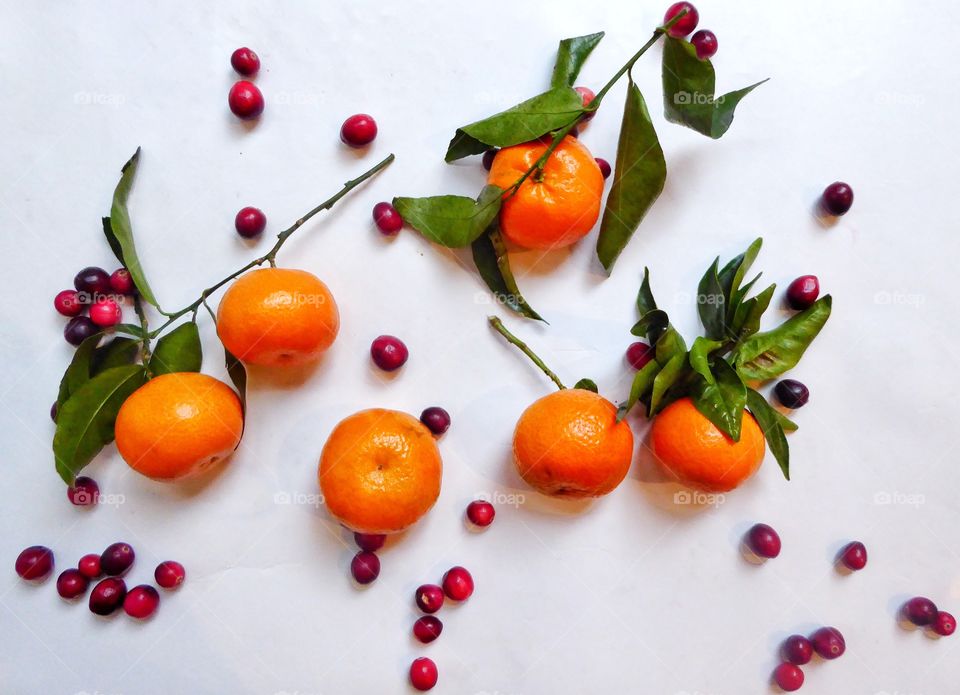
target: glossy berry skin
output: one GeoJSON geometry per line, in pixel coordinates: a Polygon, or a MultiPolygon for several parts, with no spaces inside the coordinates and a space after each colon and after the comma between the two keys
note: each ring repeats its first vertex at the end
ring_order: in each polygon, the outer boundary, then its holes
{"type": "Polygon", "coordinates": [[[627,361],[633,368],[638,370],[642,368],[653,359],[655,353],[655,349],[646,343],[638,341],[630,345],[627,350],[626,355],[627,361]]]}
{"type": "Polygon", "coordinates": [[[354,579],[360,584],[364,585],[369,584],[376,580],[380,572],[380,561],[376,554],[366,551],[360,551],[354,557],[351,562],[351,573],[354,579]]]}
{"type": "Polygon", "coordinates": [[[78,316],[71,319],[64,328],[64,336],[68,343],[74,346],[78,346],[87,338],[99,332],[99,328],[87,316],[78,316]]]}
{"type": "Polygon", "coordinates": [[[444,594],[449,598],[456,601],[465,601],[471,596],[474,590],[474,582],[470,573],[464,568],[460,566],[455,566],[446,572],[442,579],[442,585],[444,594]]]}
{"type": "Polygon", "coordinates": [[[672,37],[677,38],[681,38],[686,36],[693,32],[699,21],[699,14],[695,7],[689,2],[677,2],[669,7],[664,16],[663,24],[667,23],[683,10],[687,10],[687,13],[675,24],[668,30],[668,34],[672,37]]]}
{"type": "Polygon", "coordinates": [[[852,188],[848,184],[838,181],[827,186],[823,192],[821,199],[821,205],[824,211],[835,216],[841,216],[848,212],[852,205],[854,197],[852,188]]]}
{"type": "Polygon", "coordinates": [[[365,114],[356,114],[346,119],[343,123],[340,132],[340,138],[343,143],[355,148],[366,146],[376,138],[378,132],[378,128],[376,123],[372,116],[365,114]]]}
{"type": "Polygon", "coordinates": [[[354,539],[358,547],[362,550],[370,552],[374,552],[382,548],[386,540],[386,534],[374,534],[354,533],[354,539]]]}
{"type": "Polygon", "coordinates": [[[109,280],[111,288],[115,293],[123,295],[132,295],[136,293],[136,288],[131,275],[129,271],[123,267],[114,271],[110,276],[109,280]]]}
{"type": "Polygon", "coordinates": [[[127,593],[125,581],[117,577],[107,577],[94,586],[89,599],[89,609],[97,615],[106,616],[111,614],[123,605],[127,593]]]}
{"type": "Polygon", "coordinates": [[[754,553],[760,557],[771,559],[777,557],[781,550],[781,541],[775,530],[767,524],[757,523],[748,531],[746,540],[748,546],[754,553]]]}
{"type": "Polygon", "coordinates": [[[475,500],[468,505],[466,511],[466,515],[470,522],[475,525],[481,527],[487,527],[492,523],[495,517],[495,508],[490,502],[483,500],[475,500]]]}
{"type": "Polygon", "coordinates": [[[594,158],[599,168],[604,179],[608,179],[612,172],[611,166],[607,160],[602,158],[594,158]]]}
{"type": "MultiPolygon", "coordinates": [[[[592,103],[596,96],[594,92],[589,87],[578,86],[573,89],[580,95],[584,107],[588,106],[592,103]]],[[[583,121],[589,121],[595,116],[596,112],[594,111],[589,111],[582,118],[583,121]]]]}
{"type": "Polygon", "coordinates": [[[96,554],[87,554],[80,558],[78,562],[78,570],[88,579],[94,579],[99,578],[102,574],[100,563],[100,556],[96,554]]]}
{"type": "Polygon", "coordinates": [[[96,326],[103,327],[111,327],[119,323],[122,317],[122,311],[120,306],[114,299],[108,298],[103,298],[95,301],[89,308],[89,315],[90,319],[96,326]]]}
{"type": "Polygon", "coordinates": [[[788,287],[787,292],[787,300],[789,305],[796,310],[803,310],[813,305],[818,298],[820,289],[818,278],[814,275],[803,275],[792,281],[788,287]]]}
{"type": "Polygon", "coordinates": [[[442,622],[433,615],[419,617],[415,622],[413,628],[413,635],[422,643],[429,643],[437,639],[441,634],[443,627],[442,622]]]}
{"type": "Polygon", "coordinates": [[[801,382],[791,379],[784,379],[777,383],[774,389],[775,394],[782,405],[792,409],[797,409],[805,405],[809,400],[809,389],[801,382]]]}
{"type": "Polygon", "coordinates": [[[100,557],[101,570],[108,576],[113,577],[123,576],[130,568],[133,564],[135,559],[135,553],[133,547],[126,543],[119,542],[110,545],[103,552],[100,557]]]}
{"type": "Polygon", "coordinates": [[[74,286],[77,291],[89,295],[104,295],[109,293],[111,289],[109,280],[110,276],[104,269],[97,267],[87,267],[77,273],[74,279],[74,286]]]}
{"type": "Polygon", "coordinates": [[[148,585],[138,585],[128,591],[123,601],[123,608],[126,614],[137,619],[145,619],[151,616],[159,606],[160,598],[158,591],[152,586],[148,585]]]}
{"type": "Polygon", "coordinates": [[[257,74],[260,68],[260,60],[258,56],[252,49],[246,47],[242,47],[235,50],[231,56],[231,65],[236,72],[247,77],[251,77],[257,74]]]}
{"type": "Polygon", "coordinates": [[[239,210],[235,217],[235,228],[237,232],[241,237],[249,239],[258,237],[265,229],[267,221],[265,214],[259,209],[250,205],[239,210]]]}
{"type": "Polygon", "coordinates": [[[415,595],[415,601],[420,610],[426,613],[431,614],[436,613],[443,605],[445,598],[443,590],[440,586],[432,584],[425,584],[417,588],[415,595]]]}
{"type": "Polygon", "coordinates": [[[904,617],[912,623],[918,626],[926,626],[934,623],[938,614],[938,610],[934,602],[927,598],[923,597],[914,597],[905,603],[902,610],[904,617]]]}
{"type": "Polygon", "coordinates": [[[432,406],[423,410],[420,416],[420,420],[434,435],[438,436],[444,434],[449,428],[451,424],[451,418],[448,412],[444,409],[438,406],[432,406]]]}
{"type": "Polygon", "coordinates": [[[430,659],[425,657],[421,657],[414,660],[411,665],[409,675],[412,686],[419,691],[427,691],[431,689],[436,685],[438,678],[438,672],[436,664],[430,659]]]}
{"type": "Polygon", "coordinates": [[[394,236],[399,232],[403,225],[403,220],[400,214],[393,205],[388,202],[380,202],[375,205],[372,212],[372,216],[379,231],[386,236],[394,236]]]}
{"type": "Polygon", "coordinates": [[[867,563],[867,551],[865,546],[862,542],[854,541],[845,546],[840,555],[840,562],[847,568],[853,571],[858,571],[864,568],[867,563]]]}
{"type": "Polygon", "coordinates": [[[813,655],[814,650],[812,644],[809,639],[801,635],[792,635],[784,641],[781,651],[784,659],[789,662],[796,665],[803,665],[809,663],[813,655]]]}
{"type": "Polygon", "coordinates": [[[63,290],[56,295],[54,299],[54,306],[57,312],[66,317],[73,317],[78,316],[83,312],[84,306],[78,293],[74,290],[63,290]]]}
{"type": "Polygon", "coordinates": [[[489,171],[492,167],[493,161],[499,151],[498,147],[486,151],[483,155],[482,160],[482,164],[485,170],[489,171]]]}
{"type": "Polygon", "coordinates": [[[956,628],[956,621],[953,615],[944,611],[939,611],[931,627],[934,633],[941,636],[949,636],[953,634],[956,628]]]}
{"type": "Polygon", "coordinates": [[[398,337],[387,335],[381,335],[372,342],[370,352],[374,363],[381,369],[385,371],[395,371],[405,364],[409,355],[406,345],[398,337]]]}
{"type": "Polygon", "coordinates": [[[84,476],[76,478],[73,485],[67,489],[67,496],[70,502],[76,506],[87,506],[94,505],[98,502],[100,491],[97,482],[91,478],[84,476]]]}
{"type": "Polygon", "coordinates": [[[85,593],[89,583],[89,579],[76,568],[69,568],[61,573],[57,579],[56,585],[58,594],[65,599],[73,599],[85,593]]]}
{"type": "Polygon", "coordinates": [[[799,690],[804,681],[804,675],[801,669],[796,665],[789,663],[782,663],[774,670],[774,679],[777,684],[783,691],[792,692],[799,690]]]}
{"type": "Polygon", "coordinates": [[[258,87],[249,81],[242,80],[235,83],[231,88],[228,95],[228,104],[232,113],[239,118],[245,120],[255,119],[261,115],[264,109],[264,98],[258,87]]]}
{"type": "Polygon", "coordinates": [[[54,567],[54,555],[52,550],[43,546],[30,546],[22,551],[18,556],[15,563],[16,573],[23,579],[29,581],[40,581],[50,575],[54,567]]]}
{"type": "Polygon", "coordinates": [[[701,61],[710,59],[718,52],[718,41],[716,36],[712,31],[701,29],[693,34],[689,42],[694,46],[697,57],[701,61]]]}
{"type": "Polygon", "coordinates": [[[830,627],[822,627],[816,631],[811,635],[810,640],[816,653],[823,658],[829,660],[835,659],[843,655],[845,651],[845,641],[842,635],[836,628],[830,627]]]}
{"type": "Polygon", "coordinates": [[[166,589],[174,589],[180,586],[185,580],[185,569],[181,563],[174,561],[162,561],[156,568],[154,574],[155,580],[160,587],[166,589]]]}

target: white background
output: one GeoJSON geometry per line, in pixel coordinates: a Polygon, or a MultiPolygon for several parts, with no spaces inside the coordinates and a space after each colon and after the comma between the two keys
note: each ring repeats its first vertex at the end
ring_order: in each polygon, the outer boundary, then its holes
{"type": "MultiPolygon", "coordinates": [[[[454,129],[545,89],[559,38],[607,30],[579,82],[597,88],[638,48],[661,18],[666,2],[490,2],[465,6],[421,0],[407,3],[173,2],[152,9],[123,2],[1,3],[0,213],[4,292],[0,305],[0,420],[4,466],[0,598],[0,691],[7,693],[406,693],[406,666],[426,654],[440,666],[439,693],[517,695],[600,692],[732,695],[767,692],[781,638],[829,623],[844,631],[849,649],[839,661],[810,665],[804,692],[939,695],[957,689],[960,637],[935,641],[896,625],[896,606],[919,593],[960,614],[958,533],[956,265],[958,250],[955,28],[960,12],[952,3],[700,2],[701,25],[719,34],[719,91],[773,78],[743,101],[728,135],[716,142],[662,120],[657,47],[634,70],[660,133],[670,173],[666,189],[608,279],[593,256],[594,235],[570,251],[513,254],[521,288],[551,326],[506,318],[568,382],[590,375],[612,400],[625,398],[631,373],[624,361],[640,272],[648,264],[657,299],[690,340],[699,329],[691,294],[715,254],[728,259],[761,234],[765,244],[756,267],[782,288],[798,274],[815,273],[834,298],[834,315],[795,373],[813,393],[790,440],[795,479],[785,482],[773,460],[716,508],[679,505],[642,444],[647,424],[637,416],[638,456],[625,484],[595,504],[557,503],[529,492],[513,472],[509,444],[517,415],[552,384],[486,327],[490,295],[457,255],[432,246],[410,231],[384,241],[369,219],[373,204],[396,195],[476,194],[485,179],[478,158],[445,166],[442,155],[454,129]],[[329,284],[341,308],[341,335],[318,369],[293,374],[253,373],[246,436],[228,468],[204,482],[168,486],[133,475],[110,447],[87,470],[121,505],[72,508],[53,467],[48,409],[71,352],[50,301],[84,265],[116,266],[99,230],[121,165],[140,144],[144,155],[130,204],[142,259],[162,306],[175,309],[271,243],[244,244],[231,229],[235,210],[250,203],[266,210],[271,235],[391,151],[398,160],[376,180],[303,229],[281,252],[280,264],[311,270],[329,284]],[[349,581],[350,542],[320,506],[277,503],[316,494],[315,467],[324,439],[339,419],[363,407],[384,406],[415,412],[436,403],[450,410],[454,425],[440,443],[445,461],[444,490],[431,515],[384,550],[379,582],[361,591],[349,581]],[[119,539],[133,543],[139,556],[128,582],[150,581],[157,561],[176,558],[187,566],[188,582],[144,625],[120,615],[108,621],[58,599],[52,580],[37,588],[16,580],[12,564],[21,547],[42,543],[56,550],[59,570],[119,539]],[[442,611],[444,635],[429,647],[412,641],[413,589],[456,563],[472,569],[478,589],[469,603],[442,611]],[[245,44],[259,52],[266,112],[252,128],[233,119],[226,106],[231,50],[245,44]],[[745,563],[737,548],[742,531],[760,519],[779,529],[785,549],[762,568],[745,563]],[[822,226],[811,213],[819,191],[836,178],[853,184],[854,209],[834,226],[822,226]],[[412,356],[395,378],[383,378],[369,363],[368,345],[381,332],[402,336],[412,356]],[[355,111],[374,114],[381,134],[368,152],[355,152],[338,143],[339,124],[355,111]],[[496,523],[480,535],[460,521],[466,502],[480,494],[501,496],[496,523]],[[871,564],[858,575],[840,576],[830,565],[837,549],[854,537],[868,544],[871,564]]],[[[581,138],[596,155],[614,159],[622,83],[581,138]]],[[[219,347],[204,317],[205,372],[223,376],[219,347]]]]}

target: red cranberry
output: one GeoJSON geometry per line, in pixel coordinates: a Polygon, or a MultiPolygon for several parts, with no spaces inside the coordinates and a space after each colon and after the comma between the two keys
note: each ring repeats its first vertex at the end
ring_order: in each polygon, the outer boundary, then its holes
{"type": "Polygon", "coordinates": [[[123,267],[114,271],[110,276],[109,280],[111,288],[114,292],[123,295],[133,295],[136,290],[132,277],[129,271],[123,267]]]}
{"type": "Polygon", "coordinates": [[[495,508],[490,502],[482,500],[474,500],[467,506],[466,513],[467,517],[472,524],[482,527],[487,527],[493,522],[495,515],[495,508]]]}
{"type": "Polygon", "coordinates": [[[122,317],[122,312],[121,308],[116,301],[110,298],[103,298],[97,300],[90,306],[89,311],[90,320],[96,325],[100,327],[110,327],[119,323],[122,317]]]}
{"type": "Polygon", "coordinates": [[[748,532],[747,537],[747,546],[757,555],[764,558],[776,558],[779,554],[781,550],[781,541],[775,530],[767,524],[759,523],[753,526],[748,532]]]}
{"type": "Polygon", "coordinates": [[[494,148],[486,151],[483,155],[482,160],[482,164],[484,168],[488,171],[492,168],[493,162],[499,150],[498,148],[494,148]]]}
{"type": "Polygon", "coordinates": [[[607,160],[602,158],[594,158],[599,168],[604,179],[608,179],[612,171],[611,166],[607,160]]]}
{"type": "Polygon", "coordinates": [[[360,584],[364,585],[369,584],[376,580],[380,572],[380,561],[376,554],[366,551],[360,551],[354,557],[351,562],[351,572],[354,579],[360,584]]]}
{"type": "Polygon", "coordinates": [[[796,665],[789,663],[782,663],[774,670],[774,679],[778,686],[784,691],[789,692],[793,692],[800,689],[804,681],[804,675],[801,669],[796,665]]]}
{"type": "Polygon", "coordinates": [[[912,623],[919,626],[926,626],[934,623],[938,612],[936,605],[930,599],[923,597],[913,597],[903,605],[903,616],[912,623]]]}
{"type": "Polygon", "coordinates": [[[236,72],[244,76],[250,77],[256,75],[260,68],[260,61],[258,55],[251,49],[246,47],[242,47],[235,50],[231,56],[231,65],[236,72]]]}
{"type": "Polygon", "coordinates": [[[185,580],[185,569],[181,563],[174,561],[162,561],[156,568],[154,574],[155,580],[161,588],[172,589],[179,587],[185,580]]]}
{"type": "Polygon", "coordinates": [[[438,406],[431,406],[421,412],[420,420],[433,434],[438,436],[443,434],[449,429],[451,422],[451,418],[448,412],[444,409],[438,406]]]}
{"type": "Polygon", "coordinates": [[[100,564],[100,556],[96,554],[87,554],[80,558],[78,562],[78,569],[87,579],[95,579],[101,576],[102,572],[100,564]]]}
{"type": "Polygon", "coordinates": [[[818,297],[820,288],[818,278],[814,275],[803,275],[791,282],[787,290],[787,299],[788,303],[793,309],[800,310],[806,309],[814,304],[818,297]]]}
{"type": "Polygon", "coordinates": [[[30,546],[22,551],[18,556],[15,563],[15,571],[22,579],[30,581],[37,581],[45,579],[52,571],[54,567],[54,555],[52,550],[43,546],[30,546]]]}
{"type": "Polygon", "coordinates": [[[131,589],[126,595],[123,601],[123,608],[127,615],[139,619],[145,619],[151,616],[159,606],[160,598],[158,591],[152,586],[148,585],[140,585],[131,589]]]}
{"type": "Polygon", "coordinates": [[[442,606],[445,599],[443,590],[440,586],[432,584],[420,585],[416,591],[415,600],[418,607],[424,612],[430,614],[436,613],[442,606]]]}
{"type": "Polygon", "coordinates": [[[695,49],[697,57],[701,61],[710,59],[717,53],[718,47],[718,41],[716,36],[712,31],[701,29],[693,34],[690,40],[695,49]]]}
{"type": "Polygon", "coordinates": [[[231,88],[228,95],[228,102],[230,110],[239,118],[246,120],[257,118],[264,111],[264,98],[258,87],[249,81],[242,80],[235,83],[231,88]]]}
{"type": "Polygon", "coordinates": [[[827,186],[822,195],[821,200],[821,206],[828,213],[835,216],[843,216],[851,207],[853,202],[854,196],[852,189],[847,183],[837,181],[827,186]]]}
{"type": "Polygon", "coordinates": [[[110,615],[122,605],[127,592],[125,582],[117,577],[107,577],[94,586],[89,599],[89,608],[95,614],[103,616],[110,615]]]}
{"type": "Polygon", "coordinates": [[[845,641],[842,635],[836,628],[830,627],[822,627],[813,633],[810,638],[812,644],[814,649],[818,655],[825,659],[830,660],[840,657],[845,651],[845,641]]]}
{"type": "Polygon", "coordinates": [[[78,316],[71,319],[67,324],[64,330],[64,336],[68,343],[74,346],[78,346],[87,338],[99,332],[99,328],[86,316],[78,316]]]}
{"type": "Polygon", "coordinates": [[[58,594],[65,599],[73,599],[85,593],[88,587],[89,579],[79,570],[75,568],[69,568],[61,573],[57,579],[56,585],[58,594]]]}
{"type": "Polygon", "coordinates": [[[627,348],[626,356],[628,363],[635,369],[641,369],[654,358],[655,353],[655,349],[646,343],[642,342],[634,342],[627,348]]]}
{"type": "MultiPolygon", "coordinates": [[[[576,92],[580,95],[583,107],[588,107],[594,100],[596,96],[594,91],[587,87],[579,86],[574,88],[576,92]]],[[[594,111],[588,111],[582,118],[583,121],[589,121],[595,116],[596,112],[594,111]]]]}
{"type": "Polygon", "coordinates": [[[54,306],[57,312],[64,316],[73,317],[80,315],[83,311],[83,304],[78,293],[73,290],[63,290],[56,295],[54,301],[54,306]]]}
{"type": "Polygon", "coordinates": [[[422,643],[429,643],[437,639],[441,634],[443,627],[442,622],[433,615],[419,617],[414,624],[413,631],[414,636],[422,643]]]}
{"type": "Polygon", "coordinates": [[[699,20],[699,14],[695,7],[689,2],[677,2],[670,6],[664,16],[663,24],[666,24],[683,10],[688,12],[668,30],[668,34],[672,37],[677,38],[681,38],[686,36],[693,32],[697,25],[699,20]]]}
{"type": "Polygon", "coordinates": [[[103,295],[108,294],[111,290],[109,279],[110,277],[104,269],[97,267],[87,267],[77,273],[74,279],[74,286],[77,291],[89,295],[103,295]]]}
{"type": "Polygon", "coordinates": [[[133,547],[126,543],[120,542],[109,545],[102,553],[100,559],[101,568],[104,573],[109,576],[123,576],[131,567],[135,559],[135,553],[133,547]]]}
{"type": "Polygon", "coordinates": [[[365,114],[356,114],[348,118],[343,122],[340,133],[340,138],[343,143],[356,148],[362,147],[369,144],[376,138],[378,131],[377,125],[372,116],[365,114]]]}
{"type": "Polygon", "coordinates": [[[244,238],[254,238],[259,236],[265,229],[267,220],[265,215],[259,208],[249,206],[243,208],[236,214],[235,221],[235,228],[238,234],[244,238]]]}
{"type": "Polygon", "coordinates": [[[386,539],[386,534],[374,534],[354,533],[354,538],[357,545],[362,550],[370,552],[374,552],[382,548],[386,539]]]}
{"type": "Polygon", "coordinates": [[[846,545],[841,552],[840,556],[840,560],[844,566],[851,570],[856,571],[863,569],[867,563],[867,551],[865,546],[862,542],[854,541],[846,545]]]}
{"type": "Polygon", "coordinates": [[[801,635],[792,635],[784,641],[782,648],[782,654],[784,659],[792,664],[801,665],[807,664],[811,660],[813,653],[813,644],[805,637],[801,635]]]}
{"type": "Polygon", "coordinates": [[[470,573],[464,568],[460,566],[455,566],[446,572],[442,579],[442,585],[444,594],[449,598],[456,601],[465,601],[471,596],[474,590],[474,582],[470,573]]]}
{"type": "Polygon", "coordinates": [[[777,397],[781,404],[788,408],[795,409],[802,407],[809,401],[809,390],[804,384],[796,380],[790,379],[784,379],[777,383],[774,390],[777,397]]]}
{"type": "Polygon", "coordinates": [[[436,664],[430,659],[425,657],[414,659],[410,667],[410,681],[414,688],[420,691],[426,691],[431,689],[436,685],[438,678],[438,672],[436,664]]]}
{"type": "Polygon", "coordinates": [[[932,630],[937,634],[941,636],[949,636],[954,633],[956,626],[955,618],[950,613],[943,611],[939,611],[932,625],[932,630]]]}
{"type": "Polygon", "coordinates": [[[398,338],[388,335],[381,335],[375,339],[371,345],[371,355],[374,362],[379,368],[385,371],[393,371],[400,368],[407,361],[409,354],[406,345],[398,338]]]}
{"type": "Polygon", "coordinates": [[[55,423],[57,422],[58,406],[57,402],[54,402],[51,406],[49,413],[51,420],[55,423]]]}
{"type": "Polygon", "coordinates": [[[403,220],[399,212],[389,202],[380,202],[374,206],[372,214],[374,220],[381,233],[387,236],[393,236],[403,227],[403,220]]]}
{"type": "Polygon", "coordinates": [[[73,486],[67,488],[67,495],[70,502],[77,506],[87,506],[97,504],[100,493],[99,487],[94,479],[84,476],[76,478],[73,486]]]}

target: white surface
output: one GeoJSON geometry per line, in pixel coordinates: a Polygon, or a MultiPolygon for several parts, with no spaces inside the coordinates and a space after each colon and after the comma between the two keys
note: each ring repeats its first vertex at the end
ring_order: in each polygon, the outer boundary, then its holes
{"type": "MultiPolygon", "coordinates": [[[[657,48],[634,71],[655,116],[670,171],[667,188],[608,280],[598,270],[591,237],[570,252],[513,255],[523,291],[551,326],[506,318],[569,382],[590,375],[611,399],[625,398],[630,374],[623,362],[640,270],[649,264],[656,296],[688,338],[698,330],[691,294],[703,269],[717,253],[728,259],[761,233],[766,243],[756,266],[782,288],[797,274],[814,272],[835,298],[834,315],[795,373],[814,394],[790,440],[795,480],[785,483],[771,456],[756,477],[717,508],[678,507],[642,448],[630,476],[614,494],[583,508],[539,498],[520,484],[510,465],[510,434],[519,412],[552,384],[487,328],[489,294],[455,258],[408,232],[386,243],[371,226],[370,207],[397,194],[476,193],[484,178],[477,159],[444,166],[442,155],[453,129],[544,89],[559,38],[603,29],[608,32],[579,81],[597,87],[645,40],[668,2],[492,2],[454,11],[451,3],[168,3],[149,10],[126,3],[4,3],[0,61],[4,84],[0,200],[5,291],[0,302],[0,419],[5,465],[0,603],[0,689],[5,693],[404,693],[409,661],[428,654],[440,665],[438,693],[518,695],[599,692],[735,695],[767,692],[779,640],[830,623],[847,635],[847,656],[808,668],[804,693],[941,694],[957,690],[960,638],[934,641],[898,628],[893,615],[900,600],[918,592],[960,612],[956,376],[958,334],[954,288],[958,244],[955,52],[950,30],[960,19],[954,4],[701,1],[702,25],[718,32],[720,90],[773,78],[743,102],[729,134],[717,143],[662,120],[657,48]],[[69,506],[51,460],[48,408],[71,352],[50,300],[84,264],[115,266],[99,229],[121,166],[139,144],[144,152],[131,210],[145,268],[164,307],[178,307],[270,243],[247,247],[232,232],[232,215],[246,203],[264,208],[274,233],[391,150],[398,159],[382,176],[301,231],[281,252],[280,263],[314,271],[330,285],[342,309],[342,334],[318,370],[287,378],[260,372],[252,376],[247,434],[231,466],[203,485],[165,486],[132,475],[111,447],[87,471],[123,504],[86,511],[69,506]],[[442,496],[430,516],[383,552],[380,581],[361,591],[348,581],[349,543],[319,507],[275,501],[316,494],[315,466],[323,441],[338,419],[362,407],[387,406],[415,412],[432,403],[449,408],[455,423],[441,444],[446,466],[442,496]],[[59,601],[52,581],[38,588],[17,581],[11,567],[20,548],[40,542],[56,549],[60,569],[120,538],[139,553],[130,582],[149,581],[156,561],[173,558],[187,565],[188,582],[148,624],[97,620],[84,607],[59,601]],[[478,589],[467,605],[442,611],[443,638],[423,648],[411,638],[413,589],[457,563],[472,569],[478,589]],[[230,51],[245,44],[260,53],[267,112],[253,129],[237,123],[226,109],[230,51]],[[758,519],[775,525],[785,542],[781,558],[760,568],[745,563],[736,549],[741,532],[758,519]],[[856,188],[855,208],[828,230],[809,214],[820,189],[839,177],[856,188]],[[396,378],[384,379],[368,363],[368,343],[381,332],[403,336],[413,356],[396,378]],[[523,505],[499,504],[496,524],[481,535],[468,532],[460,521],[465,504],[477,494],[522,495],[523,505]],[[358,110],[375,114],[381,134],[368,153],[354,153],[337,142],[339,123],[358,110]],[[868,544],[871,565],[861,574],[842,578],[830,566],[835,550],[854,536],[868,544]]],[[[597,156],[614,157],[622,84],[581,138],[597,156]]],[[[206,371],[222,377],[219,347],[205,320],[206,371]]]]}

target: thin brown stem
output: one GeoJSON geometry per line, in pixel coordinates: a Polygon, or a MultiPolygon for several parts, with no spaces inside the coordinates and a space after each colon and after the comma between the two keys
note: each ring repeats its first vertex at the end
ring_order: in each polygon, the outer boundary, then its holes
{"type": "Polygon", "coordinates": [[[559,378],[527,345],[508,330],[503,324],[500,318],[495,316],[489,316],[488,321],[492,327],[496,330],[510,343],[518,348],[547,376],[562,390],[566,388],[559,378]]]}

